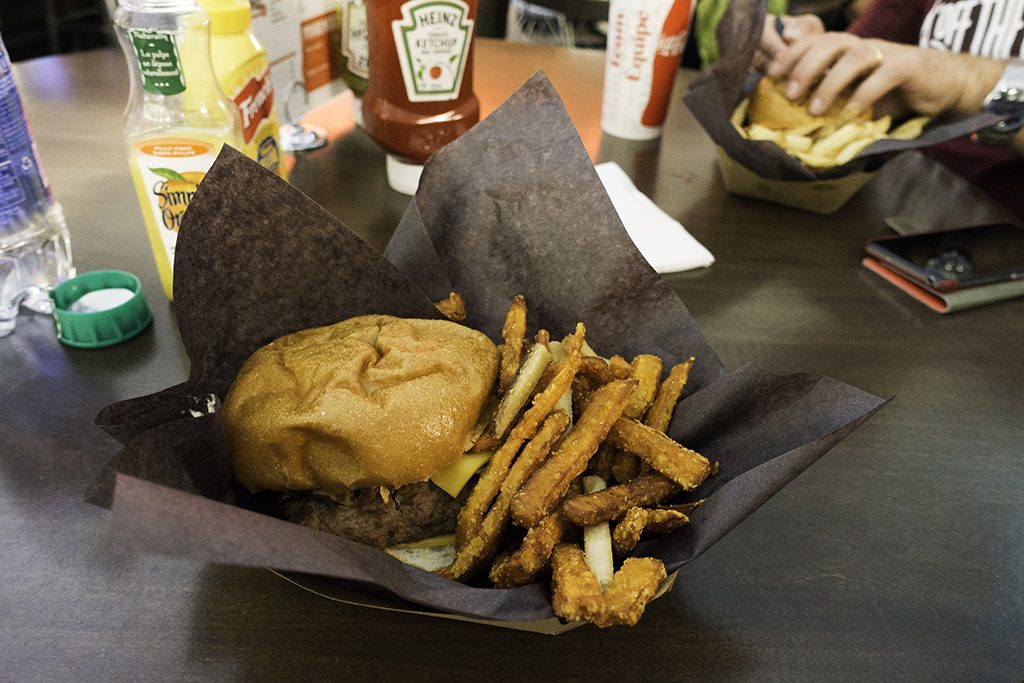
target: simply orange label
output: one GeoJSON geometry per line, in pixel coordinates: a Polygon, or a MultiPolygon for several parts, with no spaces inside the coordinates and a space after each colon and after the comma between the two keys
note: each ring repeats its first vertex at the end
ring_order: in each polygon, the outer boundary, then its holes
{"type": "Polygon", "coordinates": [[[176,239],[183,217],[207,171],[216,158],[220,147],[199,139],[177,138],[161,138],[140,141],[133,145],[132,161],[137,175],[137,184],[141,199],[149,213],[148,223],[155,229],[155,233],[166,252],[169,263],[173,264],[176,239]]]}
{"type": "Polygon", "coordinates": [[[175,233],[179,230],[182,218],[197,190],[199,184],[205,176],[205,171],[187,171],[180,173],[171,169],[159,168],[149,168],[148,171],[159,178],[153,185],[152,190],[160,216],[162,227],[175,233]]]}

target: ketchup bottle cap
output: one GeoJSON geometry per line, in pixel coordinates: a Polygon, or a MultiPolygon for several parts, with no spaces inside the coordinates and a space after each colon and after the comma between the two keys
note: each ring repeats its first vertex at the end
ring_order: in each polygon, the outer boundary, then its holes
{"type": "Polygon", "coordinates": [[[392,155],[386,155],[386,172],[389,185],[395,191],[408,195],[414,195],[418,187],[421,174],[423,169],[423,165],[412,163],[392,155]]]}

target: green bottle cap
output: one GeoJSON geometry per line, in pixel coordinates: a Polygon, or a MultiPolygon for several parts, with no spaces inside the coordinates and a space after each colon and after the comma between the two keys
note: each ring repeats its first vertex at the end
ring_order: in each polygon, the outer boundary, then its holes
{"type": "Polygon", "coordinates": [[[118,344],[140,334],[152,322],[152,314],[144,298],[140,280],[133,274],[123,271],[106,270],[89,272],[67,280],[50,291],[50,297],[54,303],[54,319],[57,338],[64,344],[79,348],[99,348],[118,344]]]}

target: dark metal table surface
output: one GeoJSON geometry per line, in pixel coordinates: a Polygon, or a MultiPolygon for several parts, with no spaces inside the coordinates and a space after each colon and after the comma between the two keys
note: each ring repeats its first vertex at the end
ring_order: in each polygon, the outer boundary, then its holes
{"type": "MultiPolygon", "coordinates": [[[[748,362],[779,373],[801,371],[832,376],[894,401],[696,561],[685,567],[674,591],[652,604],[638,628],[602,630],[588,627],[549,637],[336,604],[301,590],[266,571],[122,552],[106,529],[107,512],[82,502],[83,491],[118,445],[92,425],[97,411],[111,402],[159,390],[185,379],[188,369],[169,303],[163,300],[128,173],[120,129],[128,82],[120,54],[107,50],[16,65],[31,122],[55,193],[66,210],[79,271],[116,267],[139,273],[156,317],[153,327],[131,342],[107,350],[81,351],[59,346],[48,319],[24,316],[0,349],[0,680],[280,679],[783,680],[1019,680],[1024,673],[1024,448],[1022,444],[1024,299],[942,318],[879,281],[859,266],[864,239],[883,230],[882,218],[897,213],[935,226],[987,215],[987,208],[946,174],[915,157],[897,159],[837,215],[821,217],[727,195],[714,164],[713,148],[677,98],[660,145],[600,139],[601,54],[481,41],[476,78],[485,110],[492,109],[540,64],[545,65],[594,158],[616,160],[659,205],[685,225],[718,259],[711,269],[668,276],[729,370],[748,362]]],[[[297,160],[290,179],[378,248],[383,246],[409,200],[386,189],[381,152],[341,117],[331,146],[297,160]]]]}

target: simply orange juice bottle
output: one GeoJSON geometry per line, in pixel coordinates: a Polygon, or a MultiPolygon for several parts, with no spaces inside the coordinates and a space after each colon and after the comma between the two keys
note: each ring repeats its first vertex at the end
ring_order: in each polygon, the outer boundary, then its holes
{"type": "Polygon", "coordinates": [[[209,14],[211,25],[211,53],[214,70],[221,90],[235,103],[240,115],[244,147],[240,150],[281,177],[285,177],[285,167],[280,157],[279,121],[275,106],[275,95],[270,74],[270,65],[265,51],[251,30],[252,14],[248,0],[199,0],[200,5],[209,14]]]}
{"type": "Polygon", "coordinates": [[[243,150],[243,140],[239,115],[235,106],[221,91],[211,62],[209,17],[194,0],[121,0],[114,16],[118,37],[128,62],[131,81],[129,102],[125,112],[125,132],[131,172],[162,285],[168,298],[173,296],[172,274],[176,241],[182,217],[200,183],[225,143],[243,150]]]}

